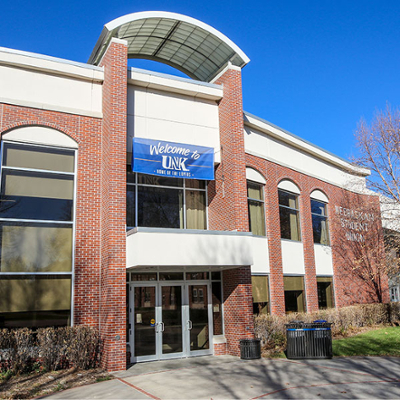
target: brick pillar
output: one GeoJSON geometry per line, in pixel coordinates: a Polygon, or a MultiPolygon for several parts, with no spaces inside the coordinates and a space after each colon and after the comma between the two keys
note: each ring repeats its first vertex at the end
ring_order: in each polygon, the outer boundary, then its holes
{"type": "MultiPolygon", "coordinates": [[[[216,170],[216,180],[209,185],[209,229],[213,230],[249,232],[248,215],[244,134],[242,95],[241,68],[228,65],[225,71],[218,77],[214,83],[223,85],[224,96],[219,105],[220,138],[221,148],[221,163],[216,170]]],[[[239,355],[239,339],[244,338],[254,338],[254,328],[252,307],[251,268],[246,266],[241,268],[224,271],[223,277],[224,299],[224,321],[227,352],[234,355],[239,355]]]]}
{"type": "Polygon", "coordinates": [[[301,231],[304,255],[305,277],[305,288],[306,296],[307,312],[311,312],[318,311],[319,308],[318,303],[318,297],[316,277],[316,271],[314,249],[313,230],[312,226],[311,205],[309,193],[303,193],[300,197],[300,207],[301,231]]]}
{"type": "Polygon", "coordinates": [[[224,320],[225,336],[227,340],[227,352],[232,355],[240,356],[239,339],[254,338],[254,326],[252,300],[251,270],[250,266],[237,269],[225,270],[223,274],[224,315],[224,320]]]}
{"type": "Polygon", "coordinates": [[[101,163],[102,161],[101,218],[101,275],[100,330],[104,345],[103,354],[103,366],[111,371],[122,370],[126,369],[126,231],[126,119],[127,97],[127,42],[113,38],[100,64],[105,69],[105,76],[103,88],[103,122],[101,163]]]}
{"type": "Polygon", "coordinates": [[[270,302],[271,306],[270,311],[272,315],[285,315],[285,304],[284,291],[283,272],[280,223],[279,212],[279,203],[277,187],[278,183],[277,173],[274,164],[269,164],[267,170],[266,177],[267,181],[265,188],[266,218],[266,224],[269,253],[270,277],[270,302]]]}
{"type": "Polygon", "coordinates": [[[209,230],[226,230],[231,231],[236,230],[244,232],[248,232],[248,215],[244,137],[241,72],[239,67],[230,66],[214,83],[223,85],[224,94],[219,106],[220,139],[221,147],[221,163],[216,170],[215,182],[210,184],[209,191],[209,230]]]}

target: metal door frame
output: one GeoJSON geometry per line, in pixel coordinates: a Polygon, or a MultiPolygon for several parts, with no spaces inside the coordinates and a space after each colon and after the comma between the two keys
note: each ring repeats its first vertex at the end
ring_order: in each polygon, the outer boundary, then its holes
{"type": "Polygon", "coordinates": [[[169,359],[176,358],[182,358],[206,355],[212,355],[214,351],[213,348],[213,325],[212,294],[212,284],[211,280],[198,280],[188,281],[183,280],[179,281],[155,281],[129,282],[129,322],[130,326],[129,331],[129,341],[131,352],[131,363],[169,359]],[[156,351],[154,355],[135,357],[135,339],[134,334],[135,330],[134,311],[135,298],[135,287],[155,287],[155,324],[154,328],[156,332],[155,339],[155,349],[156,351]],[[182,305],[181,303],[182,329],[182,352],[166,354],[162,354],[162,286],[180,286],[182,291],[181,295],[182,305]],[[189,319],[190,315],[189,306],[189,286],[197,286],[195,285],[207,286],[208,315],[209,335],[209,349],[190,351],[190,340],[189,319]]]}

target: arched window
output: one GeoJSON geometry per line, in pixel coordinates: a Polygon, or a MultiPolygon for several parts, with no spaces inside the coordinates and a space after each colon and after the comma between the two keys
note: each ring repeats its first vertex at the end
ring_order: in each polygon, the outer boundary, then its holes
{"type": "Polygon", "coordinates": [[[249,230],[255,235],[262,236],[266,236],[265,224],[264,201],[264,185],[266,182],[264,178],[260,173],[255,170],[251,168],[246,168],[247,188],[248,209],[249,221],[249,230]]]}
{"type": "Polygon", "coordinates": [[[75,166],[75,154],[76,142],[57,130],[37,126],[18,128],[2,136],[1,148],[2,152],[0,199],[0,293],[5,294],[0,297],[0,326],[9,328],[28,327],[34,328],[58,325],[69,325],[71,321],[71,286],[73,271],[73,254],[75,166]]]}
{"type": "Polygon", "coordinates": [[[280,219],[281,237],[283,239],[287,239],[297,241],[301,241],[300,227],[299,210],[298,198],[300,191],[298,187],[292,182],[288,180],[282,180],[278,186],[279,208],[280,219]]]}
{"type": "Polygon", "coordinates": [[[315,190],[310,194],[311,202],[311,209],[314,243],[330,246],[329,233],[328,219],[327,208],[328,198],[324,193],[319,190],[315,190]]]}

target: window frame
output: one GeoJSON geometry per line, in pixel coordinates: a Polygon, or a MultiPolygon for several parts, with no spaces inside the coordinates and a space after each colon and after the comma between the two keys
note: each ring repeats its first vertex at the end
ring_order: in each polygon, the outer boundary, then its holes
{"type": "Polygon", "coordinates": [[[330,233],[330,229],[328,209],[328,203],[325,202],[311,197],[310,200],[310,207],[312,223],[313,233],[313,243],[319,245],[327,246],[331,247],[330,233]],[[314,227],[313,218],[314,216],[320,218],[324,219],[326,223],[327,239],[328,243],[324,244],[320,242],[316,242],[314,238],[314,227]],[[324,215],[317,214],[312,212],[312,203],[313,201],[324,205],[324,215]]]}
{"type": "Polygon", "coordinates": [[[300,194],[289,191],[278,187],[278,195],[279,215],[280,229],[281,233],[280,236],[281,240],[287,240],[295,242],[302,242],[301,222],[300,215],[300,194]],[[297,225],[298,235],[299,239],[285,238],[282,237],[282,229],[280,213],[281,208],[296,212],[297,221],[297,225]],[[296,207],[298,208],[295,208],[281,204],[279,200],[279,192],[283,192],[292,195],[296,197],[296,207]]]}
{"type": "Polygon", "coordinates": [[[249,232],[250,232],[255,236],[261,237],[265,237],[266,235],[266,220],[265,199],[265,185],[261,183],[250,180],[246,180],[246,187],[248,214],[249,232]],[[250,201],[256,202],[262,204],[262,207],[261,207],[263,215],[263,234],[261,235],[257,235],[252,232],[251,228],[250,207],[250,201]],[[249,184],[254,185],[259,187],[262,199],[256,199],[248,196],[248,186],[249,184]]]}
{"type": "MultiPolygon", "coordinates": [[[[334,276],[326,275],[316,275],[317,290],[318,304],[319,310],[327,310],[336,308],[335,290],[334,283],[334,276]],[[320,299],[318,285],[320,283],[327,283],[329,282],[331,286],[331,297],[332,307],[328,307],[328,305],[329,301],[327,297],[327,306],[323,308],[321,308],[320,303],[320,299]]],[[[326,294],[326,288],[324,288],[325,292],[325,296],[326,294]]]]}
{"type": "Polygon", "coordinates": [[[77,177],[78,155],[78,149],[69,147],[55,146],[43,144],[17,141],[12,140],[2,139],[0,146],[0,193],[2,189],[3,177],[3,171],[11,170],[16,171],[24,171],[42,174],[72,176],[73,180],[72,217],[70,221],[49,220],[35,219],[8,218],[0,217],[0,222],[13,222],[18,223],[52,225],[57,224],[71,226],[72,230],[71,271],[59,272],[51,272],[47,271],[41,272],[2,272],[0,269],[0,276],[7,276],[9,280],[12,277],[21,278],[22,276],[44,278],[54,276],[64,277],[69,277],[71,281],[70,303],[70,326],[74,326],[74,294],[75,272],[75,258],[76,236],[76,210],[77,206],[76,202],[77,194],[77,177]],[[44,149],[68,151],[72,153],[74,158],[73,165],[73,172],[69,172],[52,170],[48,170],[33,168],[4,166],[3,162],[4,156],[4,146],[7,144],[44,149]]]}
{"type": "Polygon", "coordinates": [[[307,301],[306,286],[305,275],[297,275],[285,274],[283,275],[284,281],[284,285],[283,290],[284,288],[285,309],[285,313],[288,314],[295,312],[299,313],[301,312],[306,313],[308,312],[307,307],[307,301]],[[297,309],[297,311],[287,311],[286,296],[286,292],[302,292],[303,300],[303,311],[297,309]],[[285,289],[285,278],[300,278],[302,279],[301,284],[302,282],[302,290],[293,290],[285,289]]]}
{"type": "MultiPolygon", "coordinates": [[[[135,217],[134,215],[135,223],[134,227],[127,224],[127,231],[136,227],[145,227],[138,225],[138,186],[144,187],[161,188],[166,189],[179,190],[183,191],[183,201],[182,205],[183,209],[183,228],[164,228],[160,227],[160,229],[176,229],[189,230],[195,228],[187,228],[186,191],[197,191],[205,193],[205,216],[206,220],[205,229],[197,229],[200,231],[209,229],[208,212],[208,180],[199,180],[204,181],[205,187],[204,189],[198,188],[187,187],[186,183],[190,179],[178,178],[174,179],[182,179],[182,186],[155,185],[144,183],[138,183],[138,173],[131,171],[131,167],[129,164],[127,167],[127,173],[134,174],[134,182],[129,182],[127,178],[126,186],[134,187],[134,201],[135,217]]],[[[161,178],[168,179],[168,177],[163,177],[161,178]]]]}

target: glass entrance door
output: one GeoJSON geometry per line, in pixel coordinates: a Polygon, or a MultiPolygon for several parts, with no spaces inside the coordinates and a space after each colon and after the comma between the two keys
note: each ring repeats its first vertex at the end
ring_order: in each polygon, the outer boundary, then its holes
{"type": "Polygon", "coordinates": [[[211,323],[210,319],[211,315],[210,309],[211,305],[209,299],[209,284],[190,284],[187,286],[188,290],[188,318],[189,354],[191,355],[210,354],[210,329],[211,323]]]}
{"type": "Polygon", "coordinates": [[[136,361],[156,360],[157,351],[156,346],[156,336],[157,332],[156,317],[156,286],[131,286],[130,293],[133,292],[133,296],[130,296],[131,300],[130,309],[130,316],[134,318],[130,323],[130,338],[131,348],[136,361]]]}
{"type": "Polygon", "coordinates": [[[183,300],[183,285],[169,285],[160,284],[161,303],[159,315],[158,328],[160,347],[160,359],[170,358],[183,357],[183,333],[183,300]]]}
{"type": "Polygon", "coordinates": [[[129,339],[132,353],[131,362],[136,362],[185,357],[199,355],[212,354],[211,340],[212,336],[212,311],[210,283],[202,282],[184,283],[151,282],[142,284],[136,283],[130,285],[129,339]]]}

